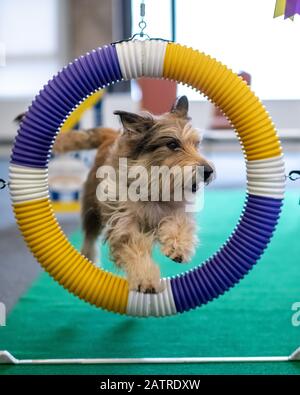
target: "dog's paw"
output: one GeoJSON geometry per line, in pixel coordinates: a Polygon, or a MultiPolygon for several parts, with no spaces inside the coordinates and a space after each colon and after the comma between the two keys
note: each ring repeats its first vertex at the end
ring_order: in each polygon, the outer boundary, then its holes
{"type": "Polygon", "coordinates": [[[176,216],[168,218],[170,219],[163,220],[159,226],[158,233],[158,239],[161,245],[161,249],[162,253],[174,261],[180,263],[185,263],[189,262],[194,254],[196,247],[198,243],[198,239],[195,230],[195,224],[189,217],[185,216],[176,216]]]}
{"type": "Polygon", "coordinates": [[[190,261],[194,253],[194,246],[189,246],[181,245],[178,243],[174,242],[166,245],[162,245],[161,249],[162,253],[174,261],[178,263],[186,263],[190,261]]]}
{"type": "Polygon", "coordinates": [[[163,291],[165,287],[161,281],[160,276],[160,271],[157,265],[153,264],[149,265],[141,265],[138,267],[136,267],[133,273],[128,274],[128,278],[129,286],[130,290],[132,290],[143,293],[158,293],[163,291]]]}

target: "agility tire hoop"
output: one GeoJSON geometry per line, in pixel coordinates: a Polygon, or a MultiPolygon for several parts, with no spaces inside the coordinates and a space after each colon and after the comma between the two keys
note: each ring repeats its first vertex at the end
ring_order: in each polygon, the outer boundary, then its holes
{"type": "Polygon", "coordinates": [[[95,50],[77,59],[59,72],[38,94],[26,114],[18,132],[12,152],[10,168],[10,193],[17,222],[26,242],[33,254],[47,272],[64,287],[75,295],[91,304],[113,312],[135,316],[166,316],[184,312],[207,303],[230,289],[251,270],[267,246],[278,221],[283,201],[285,184],[284,165],[280,143],[273,124],[266,110],[244,81],[224,65],[207,55],[181,45],[160,40],[137,41],[136,40],[109,45],[95,50]],[[129,291],[127,280],[95,266],[72,246],[62,231],[53,212],[48,192],[47,167],[53,142],[62,125],[78,104],[94,92],[118,81],[138,78],[142,76],[174,80],[188,85],[200,91],[223,111],[236,131],[245,157],[247,172],[247,196],[241,216],[233,233],[214,255],[198,266],[180,275],[162,280],[165,284],[165,290],[158,294],[146,294],[129,291]]]}

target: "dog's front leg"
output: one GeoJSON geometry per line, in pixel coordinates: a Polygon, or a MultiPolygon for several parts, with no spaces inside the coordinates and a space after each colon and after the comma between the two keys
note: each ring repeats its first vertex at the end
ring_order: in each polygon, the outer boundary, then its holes
{"type": "Polygon", "coordinates": [[[196,226],[192,216],[187,213],[181,213],[166,217],[160,222],[158,229],[158,239],[161,244],[161,249],[162,253],[178,263],[190,261],[195,252],[198,240],[196,234],[196,226]]]}
{"type": "Polygon", "coordinates": [[[160,269],[153,261],[151,255],[153,240],[153,235],[141,232],[136,224],[129,222],[125,219],[121,219],[109,233],[108,238],[112,258],[118,266],[123,268],[127,275],[130,290],[139,291],[145,293],[157,293],[163,290],[163,289],[160,279],[160,269]]]}

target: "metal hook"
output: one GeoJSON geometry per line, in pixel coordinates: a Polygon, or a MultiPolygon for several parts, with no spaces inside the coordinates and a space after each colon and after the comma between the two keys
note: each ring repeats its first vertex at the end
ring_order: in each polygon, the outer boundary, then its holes
{"type": "Polygon", "coordinates": [[[0,179],[0,190],[5,188],[7,185],[6,181],[2,179],[0,179]]]}
{"type": "Polygon", "coordinates": [[[146,14],[146,10],[145,1],[143,0],[141,0],[140,7],[140,15],[141,19],[138,25],[140,29],[140,32],[133,35],[132,38],[132,39],[137,36],[140,36],[142,39],[145,36],[150,39],[150,37],[146,34],[144,32],[145,28],[146,30],[147,25],[146,21],[144,19],[146,14]]]}
{"type": "Polygon", "coordinates": [[[293,170],[291,171],[290,171],[287,177],[288,178],[292,181],[296,181],[296,180],[300,179],[300,170],[293,170]]]}
{"type": "Polygon", "coordinates": [[[147,40],[157,40],[166,42],[170,42],[172,40],[168,40],[161,38],[155,38],[151,37],[146,33],[143,31],[146,29],[147,25],[146,21],[144,20],[145,14],[145,0],[141,0],[140,7],[140,15],[141,19],[139,23],[138,24],[139,28],[141,29],[140,32],[133,34],[130,38],[126,39],[124,39],[110,43],[113,45],[120,44],[124,42],[128,42],[132,41],[136,38],[147,40]]]}
{"type": "Polygon", "coordinates": [[[143,20],[141,20],[138,25],[139,26],[141,30],[139,34],[142,38],[144,35],[144,31],[147,26],[147,23],[143,20]]]}

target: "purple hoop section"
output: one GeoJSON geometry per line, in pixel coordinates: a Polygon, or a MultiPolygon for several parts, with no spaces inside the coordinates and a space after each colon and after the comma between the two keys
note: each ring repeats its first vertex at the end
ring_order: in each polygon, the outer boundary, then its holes
{"type": "Polygon", "coordinates": [[[227,242],[223,245],[219,251],[206,261],[203,265],[181,275],[171,279],[171,286],[177,311],[181,313],[202,305],[216,298],[224,293],[236,284],[249,272],[263,253],[269,242],[279,218],[282,204],[282,199],[275,199],[273,198],[248,195],[246,201],[244,209],[238,224],[235,230],[227,242]]]}
{"type": "Polygon", "coordinates": [[[122,76],[116,51],[115,46],[110,45],[102,48],[99,48],[84,56],[76,60],[57,74],[53,79],[48,82],[36,97],[29,109],[22,123],[16,139],[11,158],[11,163],[24,166],[39,168],[46,168],[49,160],[53,141],[60,127],[66,118],[73,110],[79,102],[96,90],[121,80],[122,76]]]}

